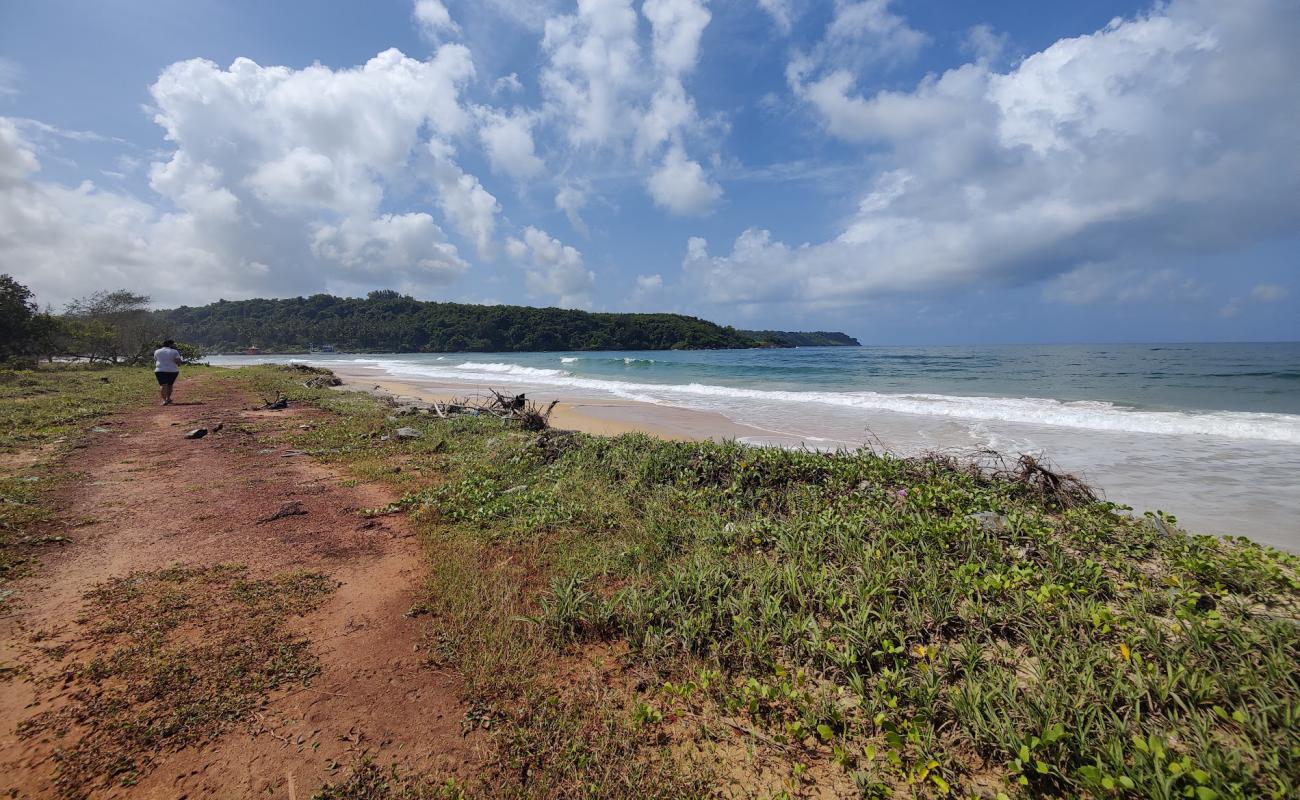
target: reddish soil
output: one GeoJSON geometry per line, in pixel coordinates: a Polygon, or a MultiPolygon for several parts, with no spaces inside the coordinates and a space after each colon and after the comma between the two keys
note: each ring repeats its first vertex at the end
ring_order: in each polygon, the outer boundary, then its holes
{"type": "Polygon", "coordinates": [[[323,413],[314,410],[250,411],[258,402],[230,379],[182,379],[176,397],[191,404],[128,410],[98,424],[110,433],[90,433],[89,443],[66,462],[82,477],[55,497],[70,545],[47,553],[34,576],[17,582],[0,625],[0,664],[23,664],[31,673],[0,680],[0,796],[53,797],[56,740],[17,737],[16,726],[39,713],[60,706],[74,687],[47,681],[66,664],[44,650],[66,644],[72,657],[87,646],[78,637],[85,590],[107,579],[179,563],[197,566],[236,561],[262,577],[293,569],[320,571],[341,584],[319,610],[296,622],[312,641],[323,671],[308,686],[279,691],[247,724],[237,725],[215,742],[165,755],[135,788],[96,788],[90,796],[146,798],[245,797],[306,798],[364,753],[379,763],[464,776],[479,759],[476,742],[460,735],[463,713],[452,678],[422,666],[419,622],[402,616],[412,605],[425,568],[414,534],[400,515],[366,520],[357,511],[392,501],[381,487],[346,483],[341,475],[302,456],[286,457],[285,435],[323,413]],[[196,441],[182,438],[186,430],[224,423],[223,430],[196,441]],[[259,524],[293,501],[307,511],[259,524]]]}

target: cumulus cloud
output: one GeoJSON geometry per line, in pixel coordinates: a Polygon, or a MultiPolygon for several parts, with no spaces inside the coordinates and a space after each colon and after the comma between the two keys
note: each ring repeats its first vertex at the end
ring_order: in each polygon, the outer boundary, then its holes
{"type": "Polygon", "coordinates": [[[543,48],[550,60],[540,75],[550,112],[561,121],[572,144],[604,146],[627,135],[634,125],[626,112],[644,79],[640,66],[641,50],[637,37],[637,16],[629,0],[590,0],[579,5],[576,14],[554,17],[546,21],[543,48]]]}
{"type": "Polygon", "coordinates": [[[711,19],[711,14],[699,0],[645,0],[641,11],[652,27],[652,53],[656,64],[667,73],[674,76],[693,70],[697,62],[700,40],[704,30],[711,19]]]}
{"type": "Polygon", "coordinates": [[[495,80],[492,87],[492,91],[494,95],[506,93],[515,93],[523,91],[523,86],[518,78],[517,73],[512,72],[495,80]]]}
{"type": "Polygon", "coordinates": [[[432,277],[444,282],[460,275],[469,267],[457,254],[455,247],[445,242],[443,234],[430,215],[423,213],[410,213],[399,215],[386,214],[371,220],[347,220],[339,225],[319,225],[315,230],[311,247],[319,257],[339,263],[349,269],[390,276],[395,272],[418,271],[422,277],[432,277]]]}
{"type": "MultiPolygon", "coordinates": [[[[153,293],[161,302],[204,301],[218,294],[230,297],[326,289],[360,269],[365,260],[415,288],[444,285],[467,268],[432,216],[422,210],[394,208],[427,189],[451,226],[484,254],[490,254],[498,204],[473,175],[466,174],[452,161],[452,149],[440,141],[461,138],[471,130],[472,118],[460,95],[474,71],[467,48],[449,43],[423,61],[390,49],[353,69],[265,67],[243,57],[225,69],[200,58],[167,66],[151,89],[153,114],[171,148],[149,166],[149,186],[161,200],[154,205],[87,184],[71,189],[37,179],[37,153],[12,122],[5,123],[0,150],[6,206],[5,225],[26,219],[0,241],[0,253],[9,268],[29,279],[44,299],[61,301],[84,291],[87,285],[161,286],[153,293]]],[[[52,135],[46,127],[28,126],[40,135],[52,135]]]]}
{"type": "MultiPolygon", "coordinates": [[[[662,173],[670,160],[675,167],[690,164],[702,172],[699,163],[674,154],[685,150],[691,137],[701,138],[708,126],[702,124],[684,82],[698,64],[701,38],[712,16],[701,0],[648,0],[641,7],[651,32],[648,59],[638,37],[638,19],[631,0],[587,0],[572,14],[548,19],[542,44],[548,60],[540,76],[547,120],[558,126],[573,147],[581,149],[593,148],[617,153],[629,145],[638,165],[645,167],[659,160],[655,175],[662,173]]],[[[717,186],[701,176],[697,185],[721,192],[717,186]]],[[[648,185],[663,185],[667,178],[650,177],[648,185]]]]}
{"type": "Polygon", "coordinates": [[[522,238],[509,237],[506,243],[506,251],[511,258],[525,267],[528,290],[535,296],[553,297],[559,306],[585,308],[591,306],[591,295],[595,285],[595,274],[585,267],[582,254],[573,247],[566,245],[539,229],[529,226],[523,231],[522,238]]]}
{"type": "Polygon", "coordinates": [[[437,201],[439,206],[457,232],[474,243],[481,258],[491,258],[493,254],[493,240],[497,217],[501,209],[495,197],[485,189],[477,177],[463,171],[452,159],[453,149],[443,141],[431,140],[428,149],[433,158],[432,179],[438,191],[437,201]]]}
{"type": "Polygon", "coordinates": [[[648,179],[647,187],[656,204],[677,215],[700,215],[709,212],[722,194],[721,188],[707,178],[702,167],[696,162],[688,159],[681,148],[675,147],[668,151],[662,164],[648,179]]]}
{"type": "Polygon", "coordinates": [[[265,274],[265,266],[252,261],[219,257],[215,245],[230,233],[229,224],[221,215],[201,220],[187,213],[166,214],[127,194],[104,191],[87,181],[74,188],[39,179],[40,163],[33,145],[22,137],[11,119],[0,118],[0,263],[16,277],[33,288],[41,302],[58,305],[98,287],[123,286],[144,290],[162,302],[194,298],[195,286],[204,293],[224,293],[244,284],[248,275],[265,274]]]}
{"type": "Polygon", "coordinates": [[[1231,5],[1205,0],[1176,0],[1131,19],[1118,19],[1095,33],[1058,41],[1003,73],[977,62],[925,78],[912,90],[857,94],[852,72],[838,69],[821,75],[796,59],[788,73],[792,86],[832,136],[871,147],[869,158],[885,168],[863,193],[858,208],[832,241],[792,248],[763,237],[750,237],[730,254],[692,266],[712,297],[772,302],[794,298],[818,303],[847,304],[890,293],[953,288],[979,281],[1022,283],[1067,273],[1089,263],[1158,259],[1227,248],[1300,229],[1300,140],[1294,111],[1300,107],[1300,84],[1288,78],[1300,72],[1300,18],[1287,0],[1249,0],[1231,5]]]}
{"type": "Polygon", "coordinates": [[[862,0],[856,3],[840,0],[821,40],[808,52],[796,52],[787,69],[788,80],[797,91],[800,84],[819,74],[851,76],[911,62],[929,41],[929,36],[912,27],[905,19],[890,9],[891,0],[862,0]]]}
{"type": "Polygon", "coordinates": [[[447,8],[441,0],[414,0],[412,15],[421,33],[427,38],[434,42],[441,41],[445,36],[459,34],[459,28],[453,20],[447,8]]]}
{"type": "Polygon", "coordinates": [[[905,19],[890,9],[891,0],[863,0],[859,2],[838,2],[835,14],[826,31],[825,45],[831,52],[831,56],[843,59],[866,59],[870,61],[899,61],[912,59],[928,41],[928,36],[910,26],[905,19]]]}
{"type": "Polygon", "coordinates": [[[482,119],[479,130],[481,141],[494,171],[505,174],[518,180],[527,180],[535,177],[543,171],[545,163],[536,155],[532,131],[533,119],[531,115],[519,110],[509,114],[486,108],[479,111],[482,119]]]}

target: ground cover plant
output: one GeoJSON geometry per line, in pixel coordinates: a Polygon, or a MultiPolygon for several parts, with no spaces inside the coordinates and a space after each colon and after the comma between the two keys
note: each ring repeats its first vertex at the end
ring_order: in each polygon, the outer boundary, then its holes
{"type": "Polygon", "coordinates": [[[904,459],[868,452],[826,454],[709,443],[666,442],[639,435],[602,438],[549,430],[533,433],[489,417],[442,419],[358,395],[305,387],[296,372],[261,367],[240,372],[264,393],[319,405],[336,413],[297,438],[305,452],[404,491],[401,502],[370,514],[411,513],[420,525],[431,568],[425,595],[408,613],[430,619],[426,651],[431,664],[462,676],[469,708],[463,726],[488,732],[498,754],[480,784],[457,789],[471,796],[727,796],[1288,797],[1300,792],[1299,563],[1295,556],[1236,539],[1184,536],[1169,517],[1134,518],[1065,482],[1063,490],[1031,460],[994,473],[944,458],[904,459]],[[420,437],[397,438],[397,427],[415,427],[420,437]]]}
{"type": "Polygon", "coordinates": [[[21,573],[39,547],[63,541],[61,535],[41,530],[52,515],[42,502],[44,495],[68,474],[49,467],[88,436],[103,434],[92,432],[98,422],[123,405],[146,401],[155,382],[149,370],[89,368],[77,365],[49,365],[36,369],[0,369],[0,593],[4,581],[21,573]]]}
{"type": "Polygon", "coordinates": [[[129,786],[150,769],[159,754],[214,738],[236,722],[247,721],[260,700],[277,687],[309,680],[319,670],[308,639],[293,632],[286,621],[314,609],[334,587],[322,574],[304,572],[285,573],[268,579],[253,579],[241,565],[225,564],[207,567],[180,566],[114,579],[87,592],[82,639],[93,646],[64,668],[64,679],[78,687],[68,706],[35,717],[21,728],[20,736],[69,736],[71,744],[59,752],[58,787],[63,797],[82,797],[95,787],[112,783],[129,786]]]}

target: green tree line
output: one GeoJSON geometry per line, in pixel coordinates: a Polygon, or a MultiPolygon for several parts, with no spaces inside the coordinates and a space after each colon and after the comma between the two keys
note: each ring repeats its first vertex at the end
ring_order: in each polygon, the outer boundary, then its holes
{"type": "Polygon", "coordinates": [[[156,312],[174,338],[214,351],[237,351],[256,346],[267,351],[297,351],[327,344],[345,351],[429,352],[477,352],[739,348],[762,346],[761,342],[734,329],[693,317],[666,313],[595,313],[573,310],[502,305],[490,306],[421,301],[389,290],[371,292],[366,298],[344,298],[323,294],[302,298],[228,301],[156,312]]]}

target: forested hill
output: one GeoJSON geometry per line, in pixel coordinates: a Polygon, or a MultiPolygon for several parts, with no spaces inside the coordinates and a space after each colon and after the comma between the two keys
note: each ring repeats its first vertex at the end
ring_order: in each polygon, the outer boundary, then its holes
{"type": "Polygon", "coordinates": [[[738,334],[755,339],[767,346],[788,347],[847,346],[862,346],[856,338],[840,332],[817,331],[813,332],[765,331],[739,330],[738,334]]]}
{"type": "Polygon", "coordinates": [[[693,317],[664,313],[598,313],[550,308],[475,305],[420,301],[389,291],[376,291],[362,299],[317,295],[306,298],[223,301],[200,307],[182,307],[155,313],[166,320],[171,337],[215,352],[233,352],[256,346],[266,351],[304,351],[314,345],[330,345],[340,351],[405,352],[610,350],[736,348],[764,346],[762,342],[735,330],[693,317]]]}

